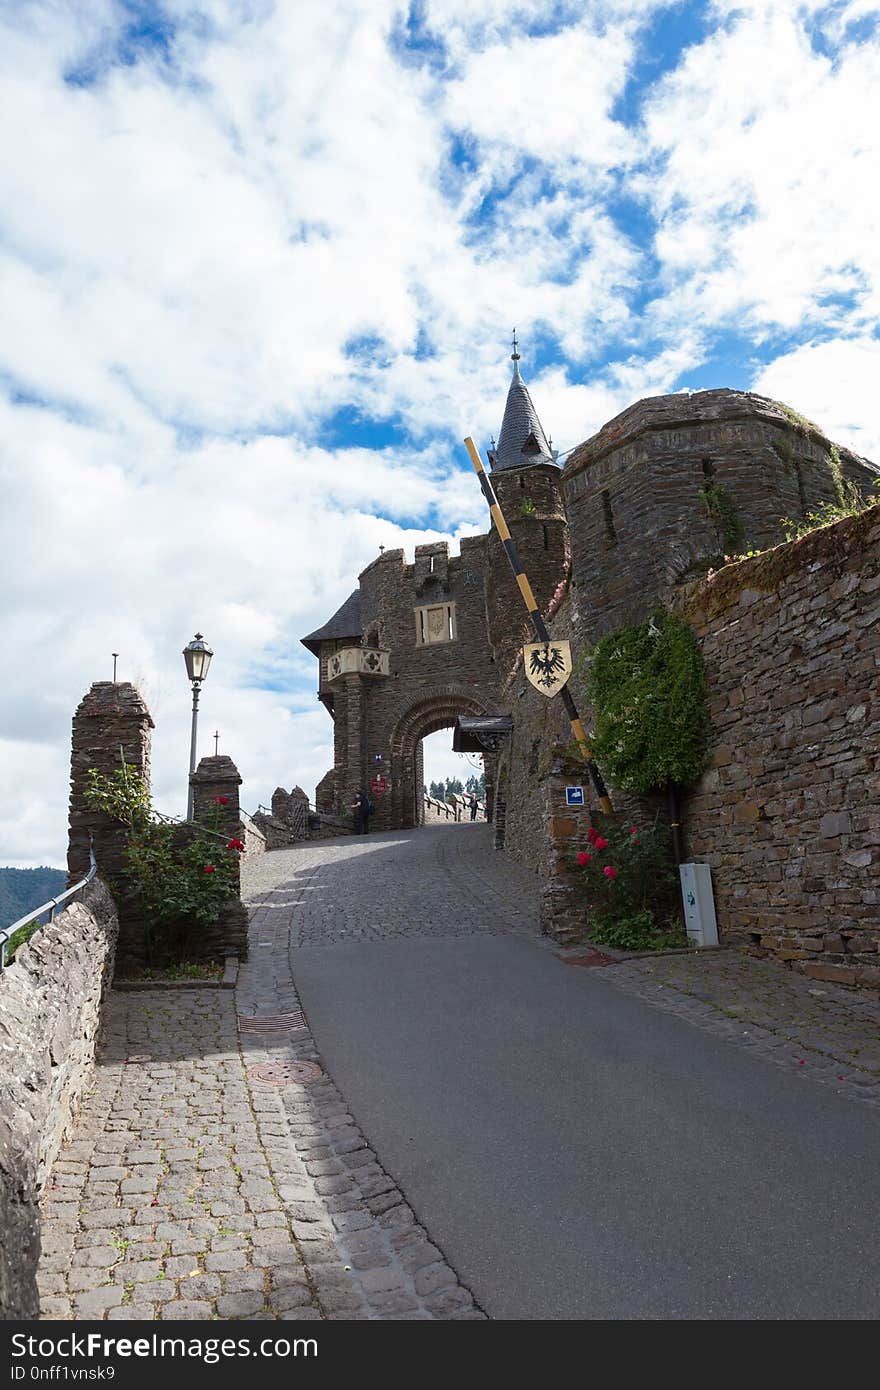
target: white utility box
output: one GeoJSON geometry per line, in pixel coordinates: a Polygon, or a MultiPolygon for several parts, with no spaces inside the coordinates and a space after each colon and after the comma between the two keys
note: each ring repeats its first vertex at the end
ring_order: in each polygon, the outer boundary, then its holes
{"type": "Polygon", "coordinates": [[[718,946],[718,935],[710,869],[709,865],[689,863],[679,865],[686,933],[691,943],[699,947],[718,946]]]}

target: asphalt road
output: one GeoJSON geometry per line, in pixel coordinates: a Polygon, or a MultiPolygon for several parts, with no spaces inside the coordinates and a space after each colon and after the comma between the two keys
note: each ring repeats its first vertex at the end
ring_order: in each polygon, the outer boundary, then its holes
{"type": "Polygon", "coordinates": [[[353,841],[339,841],[338,860],[329,851],[319,890],[309,901],[315,920],[303,939],[327,941],[292,949],[295,981],[325,1063],[387,1171],[395,1176],[419,1218],[489,1316],[502,1319],[871,1319],[880,1315],[880,1164],[880,1115],[609,986],[602,972],[572,968],[526,934],[499,932],[512,899],[502,891],[492,912],[492,883],[501,884],[497,858],[475,890],[479,859],[458,860],[448,849],[471,828],[440,828],[353,849],[353,841]],[[408,932],[408,901],[424,875],[430,877],[435,924],[446,916],[459,934],[408,932]],[[345,894],[349,922],[359,901],[381,932],[368,940],[342,939],[326,909],[334,894],[345,894]]]}

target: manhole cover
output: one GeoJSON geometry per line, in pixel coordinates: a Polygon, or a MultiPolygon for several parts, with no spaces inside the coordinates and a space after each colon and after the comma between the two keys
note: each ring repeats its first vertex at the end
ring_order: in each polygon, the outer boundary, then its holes
{"type": "Polygon", "coordinates": [[[249,1017],[238,1015],[239,1032],[244,1033],[256,1033],[305,1030],[307,1026],[304,1015],[301,1010],[272,1016],[249,1017]]]}
{"type": "Polygon", "coordinates": [[[258,1084],[265,1084],[277,1086],[284,1086],[296,1083],[306,1085],[321,1078],[323,1074],[321,1068],[315,1063],[308,1061],[298,1061],[294,1062],[269,1062],[257,1064],[248,1070],[249,1079],[258,1084]]]}
{"type": "Polygon", "coordinates": [[[596,967],[605,966],[614,963],[614,958],[598,951],[592,950],[573,956],[564,957],[564,963],[572,966],[589,967],[596,967]]]}

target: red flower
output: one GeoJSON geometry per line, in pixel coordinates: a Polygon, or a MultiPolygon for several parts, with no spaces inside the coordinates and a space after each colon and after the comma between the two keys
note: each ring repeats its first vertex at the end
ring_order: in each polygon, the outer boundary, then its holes
{"type": "Polygon", "coordinates": [[[578,853],[577,857],[577,861],[580,866],[583,867],[591,860],[591,855],[588,853],[583,851],[578,853]]]}
{"type": "Polygon", "coordinates": [[[638,831],[636,826],[631,826],[629,832],[631,836],[637,835],[638,831]]]}
{"type": "Polygon", "coordinates": [[[215,873],[215,866],[211,865],[206,865],[203,870],[204,873],[215,873]]]}
{"type": "Polygon", "coordinates": [[[598,837],[598,832],[591,826],[587,833],[587,838],[594,846],[598,837]]]}
{"type": "Polygon", "coordinates": [[[601,851],[608,847],[608,842],[606,839],[597,836],[593,843],[597,851],[601,851]]]}
{"type": "Polygon", "coordinates": [[[603,870],[603,874],[608,878],[614,880],[618,875],[618,870],[610,865],[606,865],[603,870]]]}
{"type": "Polygon", "coordinates": [[[218,805],[229,805],[229,798],[225,796],[219,795],[213,799],[213,804],[218,805]]]}
{"type": "Polygon", "coordinates": [[[227,849],[241,852],[245,850],[245,844],[238,839],[233,838],[228,842],[227,849]]]}

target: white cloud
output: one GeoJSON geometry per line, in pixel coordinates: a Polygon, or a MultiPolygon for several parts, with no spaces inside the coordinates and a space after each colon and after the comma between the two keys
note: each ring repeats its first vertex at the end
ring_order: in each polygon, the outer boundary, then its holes
{"type": "Polygon", "coordinates": [[[659,223],[656,246],[668,292],[661,308],[676,319],[761,332],[811,324],[833,329],[877,319],[880,278],[880,205],[876,175],[880,145],[877,90],[880,77],[880,45],[873,41],[842,49],[835,61],[813,49],[803,25],[803,6],[780,3],[736,11],[728,27],[688,50],[681,64],[665,78],[646,109],[646,131],[657,167],[640,185],[651,201],[659,223]]]}
{"type": "Polygon", "coordinates": [[[880,465],[880,413],[877,409],[877,392],[880,379],[880,339],[860,338],[804,345],[777,359],[758,373],[752,386],[755,391],[791,405],[819,425],[832,440],[844,444],[880,465]]]}
{"type": "Polygon", "coordinates": [[[878,311],[877,44],[852,26],[871,11],[861,0],[831,10],[791,3],[715,7],[718,29],[688,50],[649,94],[644,124],[623,125],[613,113],[643,51],[656,0],[603,0],[592,6],[548,0],[429,0],[422,29],[444,40],[444,56],[399,51],[403,0],[250,0],[166,0],[168,54],[123,37],[132,9],[107,0],[80,7],[30,0],[0,15],[0,289],[5,311],[0,353],[4,590],[0,640],[12,658],[0,697],[4,797],[0,859],[59,862],[65,842],[69,716],[92,680],[109,677],[116,649],[122,678],[139,678],[157,721],[154,764],[157,799],[166,811],[183,809],[190,701],[179,650],[199,626],[218,653],[203,695],[203,747],[216,727],[245,777],[245,804],[266,799],[278,781],[312,787],[330,764],[331,723],[314,698],[315,664],[297,640],[334,612],[378,548],[482,530],[486,513],[459,440],[497,433],[506,389],[509,330],[516,322],[535,404],[559,447],[570,448],[639,396],[671,389],[702,362],[719,330],[746,336],[757,389],[784,398],[866,453],[879,453],[873,408],[878,311]],[[341,408],[362,416],[361,445],[352,446],[334,415],[341,408]],[[373,421],[393,420],[404,443],[369,445],[373,421]],[[642,199],[650,225],[629,225],[613,199],[642,199]],[[826,27],[811,47],[803,16],[826,27]]]}

